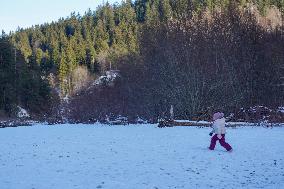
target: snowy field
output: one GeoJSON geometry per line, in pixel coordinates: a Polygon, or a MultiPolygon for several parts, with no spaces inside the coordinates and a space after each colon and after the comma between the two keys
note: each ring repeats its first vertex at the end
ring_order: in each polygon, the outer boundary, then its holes
{"type": "Polygon", "coordinates": [[[232,153],[226,152],[218,143],[214,152],[207,150],[210,140],[210,128],[180,127],[166,128],[158,128],[154,125],[109,126],[93,125],[59,125],[53,126],[39,125],[31,127],[5,128],[0,130],[0,189],[94,189],[98,188],[107,189],[135,189],[216,188],[220,189],[237,188],[257,188],[284,189],[284,128],[255,128],[241,127],[234,129],[230,127],[227,131],[226,139],[232,146],[234,150],[232,153]]]}

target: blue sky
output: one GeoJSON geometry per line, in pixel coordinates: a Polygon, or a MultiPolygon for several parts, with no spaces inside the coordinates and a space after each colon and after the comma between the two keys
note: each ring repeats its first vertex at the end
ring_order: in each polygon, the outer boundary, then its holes
{"type": "MultiPolygon", "coordinates": [[[[102,4],[104,0],[3,0],[0,4],[0,33],[3,29],[7,34],[11,31],[15,31],[19,25],[22,28],[26,28],[38,24],[42,24],[47,22],[56,21],[61,17],[65,18],[70,15],[70,13],[74,11],[83,14],[89,7],[91,10],[95,10],[97,6],[102,4]]],[[[109,3],[120,2],[120,0],[108,0],[109,3]]]]}

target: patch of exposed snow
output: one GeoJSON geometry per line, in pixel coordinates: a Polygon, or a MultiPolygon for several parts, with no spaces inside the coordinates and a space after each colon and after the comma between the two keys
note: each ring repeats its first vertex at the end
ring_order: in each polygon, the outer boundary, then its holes
{"type": "Polygon", "coordinates": [[[136,123],[141,124],[147,124],[148,123],[147,120],[143,119],[139,117],[137,117],[137,119],[135,121],[136,123]]]}
{"type": "Polygon", "coordinates": [[[128,118],[120,115],[117,117],[115,117],[111,119],[109,116],[107,116],[106,121],[107,124],[116,125],[124,125],[128,124],[128,118]]]}
{"type": "Polygon", "coordinates": [[[119,77],[120,77],[120,74],[118,70],[109,70],[111,71],[106,71],[105,75],[100,76],[98,79],[96,79],[93,85],[98,85],[109,84],[113,82],[119,77]]]}
{"type": "Polygon", "coordinates": [[[284,113],[284,107],[278,107],[278,110],[276,111],[283,113],[284,113]]]}
{"type": "Polygon", "coordinates": [[[270,112],[272,112],[272,110],[267,107],[263,106],[259,106],[261,105],[257,106],[251,107],[250,108],[249,110],[254,113],[258,112],[257,111],[257,110],[262,109],[266,110],[270,112]]]}
{"type": "Polygon", "coordinates": [[[17,115],[18,118],[29,118],[30,116],[28,112],[26,112],[28,111],[23,108],[19,106],[17,106],[18,110],[17,115]]]}
{"type": "Polygon", "coordinates": [[[69,96],[67,94],[63,99],[63,101],[68,103],[69,101],[69,96]]]}

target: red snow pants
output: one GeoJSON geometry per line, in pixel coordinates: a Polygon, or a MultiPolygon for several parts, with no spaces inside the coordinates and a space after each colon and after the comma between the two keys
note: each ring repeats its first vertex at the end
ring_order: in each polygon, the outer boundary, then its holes
{"type": "Polygon", "coordinates": [[[225,134],[222,134],[222,138],[220,140],[217,136],[217,134],[215,134],[211,139],[211,143],[209,148],[210,150],[214,150],[215,146],[217,141],[219,140],[220,145],[226,149],[228,151],[229,151],[233,148],[227,143],[226,144],[225,138],[225,134]]]}

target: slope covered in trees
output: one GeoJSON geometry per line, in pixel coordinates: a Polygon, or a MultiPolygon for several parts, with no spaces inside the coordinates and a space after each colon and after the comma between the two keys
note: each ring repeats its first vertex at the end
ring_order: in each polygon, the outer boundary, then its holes
{"type": "Polygon", "coordinates": [[[91,118],[105,116],[109,111],[115,115],[131,115],[133,119],[138,115],[152,120],[169,113],[170,105],[174,105],[177,118],[192,118],[198,112],[203,111],[210,107],[224,111],[237,113],[240,108],[258,105],[265,105],[273,107],[280,106],[283,102],[283,86],[281,86],[281,68],[284,62],[284,39],[282,33],[283,29],[279,28],[267,33],[267,29],[258,25],[256,19],[248,13],[238,11],[233,5],[228,10],[210,17],[210,21],[205,15],[194,16],[190,19],[180,20],[173,20],[165,24],[161,23],[157,25],[144,25],[139,40],[140,56],[129,56],[121,58],[119,69],[122,74],[123,81],[118,81],[116,87],[111,88],[107,87],[94,94],[84,93],[73,100],[73,115],[77,120],[79,115],[86,120],[91,118]],[[99,107],[96,112],[87,107],[99,107]]]}
{"type": "MultiPolygon", "coordinates": [[[[111,114],[117,115],[121,114],[133,117],[139,115],[149,118],[154,119],[162,115],[169,108],[169,104],[176,106],[177,116],[184,118],[190,117],[197,112],[212,106],[230,111],[241,107],[261,104],[271,106],[277,106],[283,104],[283,88],[281,83],[283,62],[283,25],[271,25],[272,20],[267,20],[265,16],[273,5],[282,16],[284,4],[282,0],[242,0],[238,1],[226,0],[137,0],[133,2],[128,0],[117,4],[111,5],[107,3],[99,7],[94,11],[88,10],[83,16],[73,13],[68,17],[49,24],[38,25],[27,29],[21,29],[9,35],[9,40],[23,56],[23,61],[27,67],[32,63],[43,78],[49,78],[49,85],[58,91],[61,97],[72,96],[71,107],[71,117],[84,120],[95,119],[111,114]],[[122,78],[112,87],[104,87],[99,90],[87,87],[94,79],[109,69],[120,69],[122,78]],[[261,26],[259,16],[267,21],[265,27],[261,26]],[[257,18],[251,7],[257,7],[259,14],[257,18]],[[85,87],[90,89],[81,91],[85,87]]],[[[15,78],[13,74],[9,74],[11,78],[15,78]]],[[[14,58],[10,56],[10,63],[14,58]]],[[[35,80],[43,81],[39,77],[35,80]]],[[[11,87],[14,91],[16,86],[11,87]]]]}
{"type": "Polygon", "coordinates": [[[50,89],[48,85],[42,78],[40,74],[40,70],[33,57],[30,58],[30,62],[28,64],[24,59],[24,58],[18,50],[9,43],[8,37],[3,32],[0,38],[0,117],[11,116],[16,112],[19,106],[27,108],[32,112],[36,113],[43,112],[47,113],[49,108],[46,104],[50,99],[50,89]]]}

